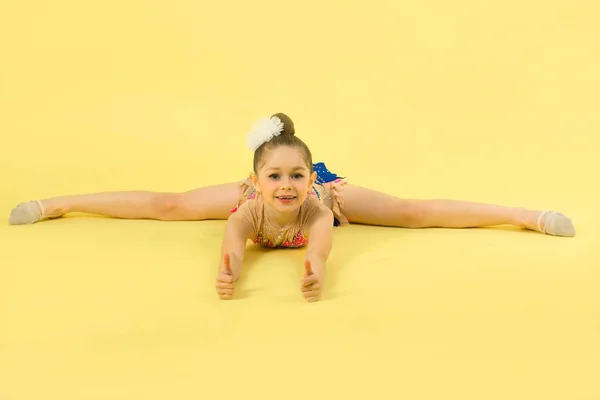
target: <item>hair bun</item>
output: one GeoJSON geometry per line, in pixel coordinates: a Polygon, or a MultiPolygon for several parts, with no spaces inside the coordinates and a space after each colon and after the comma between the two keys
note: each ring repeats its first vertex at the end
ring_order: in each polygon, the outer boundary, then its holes
{"type": "Polygon", "coordinates": [[[272,116],[272,117],[276,117],[280,119],[283,124],[283,129],[282,134],[293,136],[295,135],[295,131],[294,124],[291,118],[285,114],[283,113],[277,113],[272,116]]]}

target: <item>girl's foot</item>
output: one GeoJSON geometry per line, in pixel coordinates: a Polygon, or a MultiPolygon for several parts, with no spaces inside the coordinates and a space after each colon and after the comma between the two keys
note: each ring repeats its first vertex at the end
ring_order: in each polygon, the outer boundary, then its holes
{"type": "Polygon", "coordinates": [[[572,220],[561,213],[553,211],[544,211],[538,213],[535,227],[527,226],[527,228],[536,230],[545,234],[557,236],[572,237],[576,234],[572,220]]]}
{"type": "Polygon", "coordinates": [[[45,208],[41,200],[35,200],[22,203],[16,206],[11,212],[9,219],[9,224],[13,225],[32,224],[50,218],[57,218],[63,215],[50,216],[46,214],[45,208]]]}

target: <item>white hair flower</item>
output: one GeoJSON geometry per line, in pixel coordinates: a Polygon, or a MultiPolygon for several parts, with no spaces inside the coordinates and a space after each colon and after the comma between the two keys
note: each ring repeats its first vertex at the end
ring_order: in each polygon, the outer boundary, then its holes
{"type": "Polygon", "coordinates": [[[253,152],[264,143],[270,140],[275,136],[280,135],[283,130],[284,125],[278,117],[273,116],[269,118],[264,118],[255,122],[247,136],[247,145],[253,152]]]}

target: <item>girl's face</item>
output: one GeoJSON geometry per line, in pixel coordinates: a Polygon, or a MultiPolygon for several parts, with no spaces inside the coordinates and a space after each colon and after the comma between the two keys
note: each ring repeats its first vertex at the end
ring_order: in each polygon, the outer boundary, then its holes
{"type": "Polygon", "coordinates": [[[252,174],[251,179],[255,187],[261,191],[265,203],[277,210],[283,212],[290,212],[298,209],[307,197],[310,190],[316,178],[316,172],[310,173],[310,170],[300,151],[294,147],[282,146],[267,153],[263,164],[260,168],[256,175],[252,174]]]}

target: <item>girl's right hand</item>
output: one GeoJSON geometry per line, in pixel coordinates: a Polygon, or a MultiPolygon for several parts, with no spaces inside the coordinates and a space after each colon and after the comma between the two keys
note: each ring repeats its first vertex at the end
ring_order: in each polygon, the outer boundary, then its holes
{"type": "Polygon", "coordinates": [[[231,263],[229,254],[224,254],[223,266],[222,266],[217,277],[216,284],[217,293],[221,299],[226,300],[232,299],[233,295],[234,285],[235,282],[234,275],[231,268],[231,263]]]}

